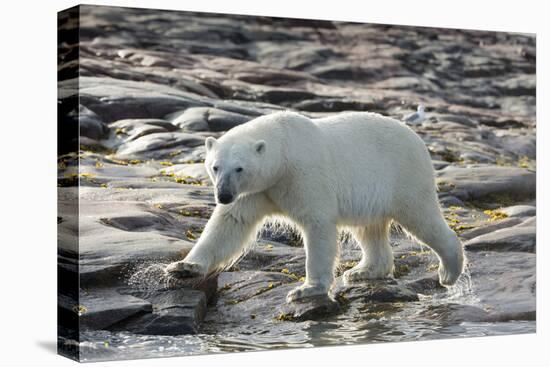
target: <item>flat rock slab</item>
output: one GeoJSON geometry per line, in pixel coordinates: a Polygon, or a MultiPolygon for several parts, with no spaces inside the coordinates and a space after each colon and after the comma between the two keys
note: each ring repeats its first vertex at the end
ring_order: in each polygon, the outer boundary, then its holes
{"type": "Polygon", "coordinates": [[[356,283],[345,285],[342,279],[338,278],[333,289],[333,293],[336,299],[353,302],[357,301],[369,303],[380,302],[413,302],[419,300],[417,293],[412,288],[405,284],[401,284],[392,279],[384,280],[374,280],[362,283],[356,283]]]}
{"type": "Polygon", "coordinates": [[[173,174],[177,176],[184,177],[189,177],[211,185],[211,182],[209,176],[203,163],[193,163],[189,164],[178,164],[167,167],[162,170],[168,174],[173,174]]]}
{"type": "Polygon", "coordinates": [[[145,300],[129,295],[120,294],[114,289],[95,289],[90,292],[81,291],[79,309],[73,311],[80,311],[79,321],[82,328],[98,330],[105,329],[114,324],[135,315],[143,314],[152,312],[153,308],[152,304],[145,300]]]}
{"type": "Polygon", "coordinates": [[[536,216],[534,216],[526,219],[521,223],[516,226],[520,228],[523,227],[536,227],[537,222],[536,220],[536,216]]]}
{"type": "Polygon", "coordinates": [[[536,188],[536,176],[535,172],[523,168],[511,167],[488,166],[462,167],[450,166],[436,172],[438,185],[441,191],[448,192],[462,200],[486,200],[496,202],[502,197],[519,199],[522,198],[531,198],[535,196],[536,188]]]}
{"type": "MultiPolygon", "coordinates": [[[[92,182],[101,183],[110,183],[117,181],[132,179],[149,179],[151,177],[158,175],[158,170],[148,165],[139,165],[141,166],[129,165],[125,166],[108,163],[102,163],[101,167],[96,167],[96,161],[83,158],[80,163],[80,174],[90,175],[92,182]]],[[[87,185],[88,181],[85,179],[81,181],[81,185],[87,185]]]]}
{"type": "Polygon", "coordinates": [[[103,286],[117,284],[123,282],[129,271],[136,266],[149,263],[166,263],[183,258],[194,244],[186,240],[184,228],[168,214],[160,211],[155,212],[153,208],[142,203],[123,201],[108,201],[80,200],[80,217],[78,223],[79,234],[78,249],[72,241],[72,221],[67,221],[59,224],[65,228],[61,233],[62,237],[68,240],[60,242],[60,256],[69,263],[75,263],[75,255],[78,250],[78,259],[80,280],[83,286],[103,286]]]}
{"type": "MultiPolygon", "coordinates": [[[[295,280],[289,275],[278,272],[250,271],[240,271],[238,272],[224,272],[219,275],[218,282],[220,293],[223,298],[222,303],[230,305],[235,305],[254,298],[264,293],[272,291],[282,285],[290,283],[295,280]]],[[[299,286],[298,281],[295,286],[299,286]]]]}
{"type": "Polygon", "coordinates": [[[301,322],[322,319],[338,314],[342,309],[338,302],[326,296],[314,297],[290,303],[286,301],[287,294],[293,289],[303,283],[286,274],[272,272],[250,271],[220,273],[219,281],[219,293],[214,315],[209,316],[221,322],[231,322],[259,324],[267,323],[274,325],[278,328],[283,327],[279,322],[301,322]]]}
{"type": "Polygon", "coordinates": [[[469,251],[498,251],[527,252],[536,253],[536,231],[535,227],[512,227],[510,228],[503,228],[471,239],[464,243],[464,248],[469,251]]]}
{"type": "MultiPolygon", "coordinates": [[[[205,98],[160,84],[149,82],[143,82],[103,77],[96,77],[83,76],[79,77],[80,97],[83,104],[102,118],[106,123],[123,119],[142,118],[161,118],[168,114],[193,106],[204,106],[209,104],[205,98]]],[[[70,96],[71,91],[61,81],[60,86],[61,96],[70,96]]]]}
{"type": "Polygon", "coordinates": [[[515,217],[505,218],[505,219],[492,222],[488,222],[481,226],[467,230],[459,234],[460,237],[467,240],[475,238],[482,235],[489,234],[498,230],[506,228],[511,228],[515,226],[520,225],[524,220],[523,218],[515,217]]]}
{"type": "Polygon", "coordinates": [[[468,255],[471,280],[471,291],[479,303],[490,313],[492,318],[500,320],[526,319],[533,320],[536,310],[536,254],[517,252],[512,253],[492,252],[470,252],[468,255]]]}
{"type": "Polygon", "coordinates": [[[180,132],[158,132],[145,135],[126,142],[117,148],[116,157],[120,159],[139,158],[160,158],[169,157],[171,153],[177,150],[182,150],[194,148],[203,144],[204,140],[201,136],[180,132]]]}
{"type": "Polygon", "coordinates": [[[137,315],[112,326],[110,329],[115,330],[122,330],[132,332],[137,334],[156,335],[173,335],[196,334],[200,325],[206,313],[207,301],[204,292],[198,290],[184,289],[168,289],[149,292],[135,292],[134,294],[144,299],[152,304],[152,312],[145,314],[137,315]]]}
{"type": "Polygon", "coordinates": [[[144,188],[132,189],[109,189],[90,187],[81,187],[78,192],[81,200],[85,200],[94,201],[99,203],[114,202],[118,201],[123,202],[138,202],[145,204],[166,206],[176,204],[180,205],[185,204],[204,204],[213,205],[214,197],[211,187],[184,185],[178,185],[177,188],[167,187],[144,188]]]}

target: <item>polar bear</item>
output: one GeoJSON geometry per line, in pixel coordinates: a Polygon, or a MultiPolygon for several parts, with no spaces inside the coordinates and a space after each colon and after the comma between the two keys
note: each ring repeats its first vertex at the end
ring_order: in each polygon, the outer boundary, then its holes
{"type": "Polygon", "coordinates": [[[434,250],[439,259],[439,278],[442,285],[453,285],[463,270],[464,258],[462,245],[444,220],[438,202],[431,158],[423,141],[406,125],[394,119],[367,112],[349,112],[323,118],[311,119],[297,113],[285,111],[259,117],[230,130],[217,140],[211,137],[206,139],[206,169],[214,184],[217,205],[197,243],[183,260],[167,265],[166,273],[178,277],[205,276],[219,271],[236,261],[254,239],[265,219],[270,216],[283,216],[295,223],[303,234],[306,256],[306,275],[304,283],[290,292],[287,297],[288,302],[308,297],[328,294],[333,283],[338,251],[337,237],[339,229],[348,228],[362,248],[362,258],[358,265],[344,273],[344,282],[350,282],[391,277],[393,272],[393,255],[389,240],[390,223],[395,220],[411,234],[434,250]]]}

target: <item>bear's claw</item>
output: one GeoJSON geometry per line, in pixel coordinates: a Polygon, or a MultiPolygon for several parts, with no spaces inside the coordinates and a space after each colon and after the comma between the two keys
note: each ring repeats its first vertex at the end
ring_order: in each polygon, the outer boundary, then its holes
{"type": "Polygon", "coordinates": [[[191,278],[204,277],[205,273],[201,266],[195,263],[190,263],[182,261],[177,261],[179,262],[174,262],[168,265],[165,270],[166,274],[181,279],[187,278],[191,278]]]}

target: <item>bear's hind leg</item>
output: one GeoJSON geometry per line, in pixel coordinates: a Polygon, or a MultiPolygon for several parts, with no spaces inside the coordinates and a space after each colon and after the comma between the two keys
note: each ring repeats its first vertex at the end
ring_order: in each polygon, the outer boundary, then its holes
{"type": "Polygon", "coordinates": [[[455,232],[451,230],[444,219],[436,200],[427,201],[416,207],[409,213],[404,213],[396,220],[408,230],[412,234],[428,246],[435,251],[440,261],[439,272],[440,283],[445,286],[453,285],[461,274],[464,266],[464,254],[462,246],[455,232]]]}
{"type": "Polygon", "coordinates": [[[376,224],[370,224],[365,227],[358,227],[352,231],[356,240],[359,244],[362,250],[362,258],[358,265],[351,269],[344,272],[343,277],[345,283],[358,282],[371,279],[381,279],[391,277],[393,273],[394,264],[393,259],[393,253],[389,241],[389,233],[390,221],[384,221],[376,224]]]}

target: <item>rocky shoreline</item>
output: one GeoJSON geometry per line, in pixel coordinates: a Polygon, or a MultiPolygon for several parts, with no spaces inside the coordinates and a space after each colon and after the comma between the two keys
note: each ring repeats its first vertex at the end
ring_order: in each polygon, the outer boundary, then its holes
{"type": "MultiPolygon", "coordinates": [[[[271,335],[314,322],[327,324],[399,318],[429,323],[505,323],[516,320],[535,321],[536,186],[535,39],[528,35],[304,20],[81,6],[79,16],[60,17],[59,86],[60,128],[78,132],[61,145],[58,160],[60,289],[74,290],[60,295],[60,319],[77,321],[82,329],[150,335],[212,334],[234,324],[271,335]],[[218,137],[232,127],[264,114],[289,108],[314,118],[345,111],[370,111],[402,119],[422,103],[426,108],[426,120],[412,127],[430,148],[443,212],[467,250],[468,272],[457,286],[447,291],[436,282],[437,260],[433,254],[398,231],[391,232],[396,264],[394,279],[344,287],[338,282],[334,289],[335,301],[317,300],[296,305],[285,304],[284,295],[304,277],[304,250],[297,234],[270,227],[261,232],[257,245],[234,267],[199,284],[174,282],[163,275],[162,265],[185,256],[196,241],[215,205],[211,185],[203,166],[205,137],[218,137]],[[68,38],[79,24],[79,38],[68,38]],[[74,210],[75,197],[81,211],[74,210]]],[[[343,238],[340,273],[359,259],[359,250],[343,238]]],[[[60,343],[67,349],[80,337],[69,333],[60,343]]]]}

